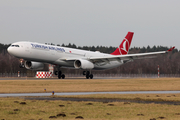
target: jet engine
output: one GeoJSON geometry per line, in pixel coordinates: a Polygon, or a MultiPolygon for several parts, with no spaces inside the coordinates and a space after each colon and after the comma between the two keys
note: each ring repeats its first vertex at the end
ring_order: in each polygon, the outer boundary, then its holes
{"type": "Polygon", "coordinates": [[[42,70],[44,68],[44,64],[40,62],[27,61],[26,60],[24,64],[26,69],[35,70],[42,70]]]}
{"type": "Polygon", "coordinates": [[[87,69],[93,69],[94,68],[94,64],[91,62],[87,60],[82,59],[78,59],[80,60],[76,60],[74,63],[74,67],[76,68],[87,69]]]}

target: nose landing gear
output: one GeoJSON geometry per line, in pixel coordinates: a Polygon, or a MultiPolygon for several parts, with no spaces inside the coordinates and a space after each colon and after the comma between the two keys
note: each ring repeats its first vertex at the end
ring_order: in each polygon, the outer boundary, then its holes
{"type": "Polygon", "coordinates": [[[18,60],[20,61],[19,67],[22,68],[24,68],[25,67],[24,62],[24,60],[22,59],[18,60]]]}

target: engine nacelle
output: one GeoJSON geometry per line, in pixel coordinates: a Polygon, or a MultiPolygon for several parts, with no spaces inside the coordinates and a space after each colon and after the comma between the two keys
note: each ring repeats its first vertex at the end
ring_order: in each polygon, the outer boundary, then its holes
{"type": "Polygon", "coordinates": [[[26,60],[24,64],[26,69],[37,70],[42,70],[44,68],[44,64],[40,62],[27,61],[26,60]]]}
{"type": "Polygon", "coordinates": [[[87,60],[82,59],[78,59],[80,60],[76,60],[74,63],[74,67],[76,68],[87,69],[93,69],[94,68],[94,64],[91,62],[87,60]]]}

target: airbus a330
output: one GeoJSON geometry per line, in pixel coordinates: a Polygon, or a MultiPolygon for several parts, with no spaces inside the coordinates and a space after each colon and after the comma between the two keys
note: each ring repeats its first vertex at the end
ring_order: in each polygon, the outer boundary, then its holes
{"type": "Polygon", "coordinates": [[[83,75],[85,75],[87,79],[92,79],[93,75],[91,71],[92,69],[97,70],[102,70],[114,68],[126,63],[129,62],[133,61],[135,59],[139,59],[150,58],[154,57],[159,54],[163,54],[173,50],[176,47],[173,47],[166,51],[154,52],[147,53],[129,54],[128,53],[134,33],[129,31],[119,46],[114,52],[110,54],[102,53],[98,51],[94,52],[95,51],[89,51],[76,49],[65,47],[55,46],[49,45],[33,42],[24,41],[12,43],[10,47],[7,49],[10,54],[20,59],[24,59],[24,63],[20,63],[22,68],[23,66],[28,69],[35,70],[39,70],[43,69],[45,63],[56,65],[58,68],[57,74],[59,79],[63,78],[64,80],[65,76],[60,70],[61,67],[65,67],[78,69],[82,69],[84,70],[83,75]]]}

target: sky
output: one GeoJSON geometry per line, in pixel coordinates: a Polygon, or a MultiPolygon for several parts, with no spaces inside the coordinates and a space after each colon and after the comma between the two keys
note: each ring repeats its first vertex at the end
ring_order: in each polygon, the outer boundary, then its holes
{"type": "Polygon", "coordinates": [[[134,32],[134,36],[130,47],[147,47],[148,45],[152,47],[155,45],[158,46],[168,46],[166,47],[176,46],[176,48],[180,50],[180,0],[0,0],[0,43],[7,44],[19,41],[29,41],[43,43],[65,44],[66,45],[70,43],[79,46],[108,46],[118,47],[121,42],[126,35],[128,31],[134,32]]]}

